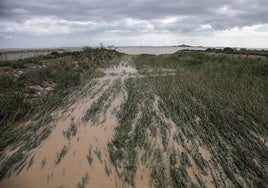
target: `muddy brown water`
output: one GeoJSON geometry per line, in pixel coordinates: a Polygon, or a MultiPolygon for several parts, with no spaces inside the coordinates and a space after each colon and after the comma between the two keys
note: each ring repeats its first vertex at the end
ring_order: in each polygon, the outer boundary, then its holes
{"type": "MultiPolygon", "coordinates": [[[[54,123],[55,127],[49,137],[42,142],[39,147],[32,151],[27,162],[33,157],[33,163],[29,169],[23,169],[17,176],[14,172],[9,178],[3,179],[0,183],[0,187],[19,187],[23,188],[48,187],[76,187],[85,175],[88,174],[89,178],[86,185],[90,187],[115,187],[123,184],[118,177],[116,172],[110,161],[107,144],[113,137],[114,133],[114,129],[118,124],[117,119],[113,113],[114,109],[119,108],[123,101],[125,95],[124,91],[119,91],[111,102],[110,106],[105,114],[101,113],[99,117],[100,121],[96,123],[90,121],[88,122],[83,121],[83,117],[92,104],[118,79],[124,79],[137,73],[136,69],[125,65],[123,66],[119,66],[104,70],[105,76],[96,80],[96,85],[92,88],[85,87],[83,92],[88,94],[81,98],[77,98],[76,102],[67,109],[63,111],[62,110],[52,113],[59,119],[54,123]],[[77,127],[77,133],[68,140],[63,133],[66,132],[72,123],[77,127]],[[65,156],[56,164],[57,157],[63,148],[66,148],[67,152],[65,156]],[[87,158],[90,149],[92,164],[89,164],[87,158]],[[41,165],[45,161],[44,167],[41,165]],[[109,170],[109,175],[106,174],[109,170]]],[[[12,152],[7,150],[6,155],[12,152]]]]}
{"type": "MultiPolygon", "coordinates": [[[[142,77],[137,71],[128,61],[124,61],[113,67],[102,70],[105,75],[92,81],[96,84],[89,84],[80,91],[78,91],[70,96],[75,102],[64,109],[60,109],[52,114],[55,120],[52,132],[38,147],[30,151],[26,166],[18,175],[14,171],[9,178],[4,178],[0,183],[1,188],[17,187],[24,188],[66,187],[77,187],[82,184],[86,187],[130,187],[118,174],[118,170],[113,165],[110,159],[108,148],[108,144],[113,138],[115,133],[115,129],[118,125],[118,120],[114,112],[117,111],[127,98],[127,93],[125,89],[125,80],[131,77],[142,77]],[[94,120],[85,121],[85,114],[101,97],[104,93],[109,93],[110,97],[104,104],[107,108],[101,107],[101,112],[97,114],[94,120]],[[71,129],[74,125],[76,132],[67,137],[65,133],[71,129]],[[110,90],[116,83],[119,84],[120,91],[110,90]],[[30,164],[32,158],[32,164],[30,164]]],[[[153,187],[150,166],[143,164],[141,158],[143,150],[138,155],[137,169],[134,179],[136,187],[153,187]]],[[[207,187],[214,187],[210,173],[206,177],[198,168],[191,155],[187,153],[191,166],[185,170],[190,180],[198,185],[196,175],[202,177],[207,187]]],[[[178,132],[177,127],[171,119],[166,118],[159,108],[160,99],[156,95],[153,105],[153,110],[157,116],[169,126],[168,138],[172,138],[178,132]]],[[[155,137],[148,138],[154,147],[159,147],[163,153],[163,160],[167,165],[170,157],[163,147],[160,133],[155,137]]],[[[180,152],[185,152],[188,150],[182,144],[169,139],[167,146],[167,152],[174,148],[180,152]]],[[[211,155],[206,148],[199,146],[198,150],[205,160],[211,160],[211,155]]],[[[17,148],[12,149],[8,148],[3,153],[6,157],[15,152],[17,148]]],[[[170,167],[166,165],[165,172],[170,183],[170,167]]],[[[191,146],[192,143],[188,143],[187,147],[191,146]]]]}

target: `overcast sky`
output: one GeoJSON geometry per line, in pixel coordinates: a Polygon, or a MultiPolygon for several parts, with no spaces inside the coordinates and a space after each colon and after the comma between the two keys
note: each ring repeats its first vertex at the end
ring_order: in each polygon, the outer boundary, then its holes
{"type": "Polygon", "coordinates": [[[183,44],[210,46],[253,47],[268,48],[268,0],[134,0],[130,1],[122,0],[0,0],[0,48],[17,48],[42,47],[93,46],[101,44],[107,45],[174,45],[183,44]]]}

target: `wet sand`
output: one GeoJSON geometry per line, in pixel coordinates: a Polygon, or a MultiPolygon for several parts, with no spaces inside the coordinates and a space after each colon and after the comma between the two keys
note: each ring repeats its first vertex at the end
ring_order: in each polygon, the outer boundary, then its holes
{"type": "MultiPolygon", "coordinates": [[[[116,116],[113,112],[120,107],[125,97],[125,92],[121,90],[115,93],[109,93],[113,97],[106,102],[104,106],[108,105],[108,109],[102,111],[97,116],[97,121],[90,120],[86,122],[83,118],[94,102],[97,102],[100,97],[111,88],[118,79],[121,79],[121,84],[123,84],[124,79],[137,73],[136,69],[128,66],[124,61],[119,66],[104,70],[105,76],[96,79],[96,84],[92,87],[85,87],[81,92],[86,94],[81,97],[81,93],[77,93],[72,96],[77,99],[75,103],[64,110],[60,110],[52,114],[58,120],[54,122],[55,126],[48,138],[41,142],[40,146],[32,151],[27,159],[27,167],[32,159],[32,164],[29,168],[25,168],[18,174],[12,173],[10,177],[3,179],[0,183],[0,188],[21,187],[19,188],[54,187],[76,187],[82,181],[83,177],[88,177],[85,187],[120,187],[125,184],[120,180],[114,167],[110,161],[108,149],[108,143],[113,137],[115,128],[118,124],[116,116]],[[73,124],[76,130],[68,139],[65,134],[73,124]],[[58,158],[63,150],[65,153],[62,158],[58,158]]],[[[6,155],[12,153],[12,151],[6,151],[6,155]]]]}
{"type": "MultiPolygon", "coordinates": [[[[108,148],[108,144],[113,138],[115,133],[115,129],[118,125],[117,112],[127,99],[127,92],[125,88],[125,82],[128,78],[135,77],[143,77],[146,75],[140,75],[136,68],[131,65],[131,58],[122,60],[119,64],[109,68],[102,69],[104,76],[97,78],[80,90],[69,96],[74,102],[64,108],[51,113],[55,120],[53,123],[54,127],[51,134],[36,148],[32,150],[27,158],[25,166],[20,173],[12,172],[10,177],[0,180],[0,188],[21,187],[19,188],[74,187],[78,187],[83,184],[86,187],[132,187],[122,179],[121,173],[122,168],[113,165],[111,161],[108,148]],[[100,110],[92,116],[86,120],[86,114],[90,108],[101,103],[100,110]],[[108,95],[103,104],[99,101],[104,95],[108,95]],[[65,134],[70,131],[69,135],[65,134]]],[[[164,148],[161,132],[158,130],[155,136],[148,135],[152,148],[160,148],[164,165],[170,162],[169,152],[173,149],[179,152],[184,152],[188,156],[190,165],[186,170],[186,172],[191,181],[197,184],[198,181],[196,177],[199,176],[204,179],[204,184],[208,187],[214,187],[213,179],[208,169],[208,175],[204,175],[195,162],[188,150],[193,143],[186,140],[185,143],[175,142],[174,139],[177,135],[179,128],[173,121],[165,116],[159,107],[161,99],[155,95],[151,111],[167,126],[167,143],[164,148]]],[[[137,170],[134,177],[135,187],[154,187],[152,176],[152,166],[159,166],[153,158],[145,163],[142,162],[142,157],[145,151],[140,149],[138,153],[137,170]]],[[[198,152],[207,160],[211,160],[211,155],[207,149],[196,143],[198,147],[198,152]]],[[[167,187],[171,187],[170,172],[170,166],[167,164],[161,173],[165,174],[167,178],[167,187]]],[[[166,76],[166,72],[173,73],[173,69],[164,69],[162,74],[158,72],[157,76],[166,76]]],[[[14,150],[7,149],[4,154],[6,157],[15,152],[17,148],[12,149],[14,150]]],[[[136,116],[137,120],[130,125],[133,132],[141,113],[136,116]]],[[[182,164],[178,162],[175,168],[179,168],[182,164]]],[[[196,118],[196,123],[199,123],[200,119],[196,118]]],[[[180,135],[186,139],[185,134],[180,135]]]]}

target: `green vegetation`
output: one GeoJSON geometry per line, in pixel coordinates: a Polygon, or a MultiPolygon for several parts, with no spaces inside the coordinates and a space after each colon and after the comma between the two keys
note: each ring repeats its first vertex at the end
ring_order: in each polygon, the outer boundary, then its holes
{"type": "MultiPolygon", "coordinates": [[[[170,68],[176,70],[176,76],[149,77],[142,79],[152,86],[153,91],[162,101],[161,109],[167,117],[171,118],[186,137],[194,143],[196,139],[205,145],[213,155],[213,162],[221,164],[227,177],[237,186],[239,183],[235,178],[234,173],[231,169],[236,166],[237,170],[248,183],[252,182],[254,185],[263,186],[267,184],[266,178],[267,174],[263,161],[267,161],[267,148],[264,142],[259,139],[267,136],[268,112],[268,60],[264,59],[232,57],[227,55],[211,56],[201,52],[194,53],[179,53],[171,55],[154,56],[146,55],[135,57],[134,62],[139,70],[146,68],[170,68]],[[224,154],[229,155],[230,161],[226,161],[224,154]],[[258,161],[259,166],[254,165],[253,159],[258,161]],[[195,117],[200,117],[200,122],[195,122],[195,117]],[[232,153],[228,148],[232,147],[232,153]]],[[[190,152],[195,162],[201,170],[206,169],[206,164],[201,156],[190,152]]],[[[184,144],[184,139],[179,141],[184,144]]]]}
{"type": "Polygon", "coordinates": [[[27,169],[28,170],[31,166],[32,165],[34,160],[34,156],[32,156],[28,164],[27,169]]]}
{"type": "Polygon", "coordinates": [[[262,187],[268,184],[267,180],[267,172],[264,161],[268,160],[266,143],[268,119],[268,60],[264,58],[233,56],[223,53],[213,55],[202,52],[184,51],[173,54],[156,56],[152,55],[139,55],[133,57],[133,62],[142,76],[128,79],[125,84],[128,97],[118,114],[119,124],[116,130],[114,139],[109,144],[109,153],[114,166],[122,173],[118,173],[121,178],[131,185],[136,185],[133,181],[137,167],[137,153],[142,153],[142,163],[150,166],[152,182],[156,187],[166,187],[169,183],[176,187],[183,187],[187,186],[200,187],[204,186],[204,177],[212,174],[215,187],[252,185],[262,187]],[[195,176],[197,184],[193,183],[191,178],[186,168],[195,168],[199,170],[195,176]],[[177,144],[182,145],[185,151],[175,151],[166,149],[172,147],[177,144]],[[198,147],[205,148],[212,158],[207,158],[199,152],[198,147]],[[174,122],[176,130],[173,134],[169,129],[171,125],[167,120],[174,122]],[[165,154],[170,158],[169,164],[162,159],[165,154]],[[211,172],[216,170],[223,172],[217,175],[211,172]],[[159,141],[155,146],[156,139],[162,141],[159,149],[159,141]],[[237,178],[236,174],[241,174],[242,180],[237,178]],[[169,173],[172,182],[167,182],[169,173]],[[226,178],[232,183],[226,184],[226,178]],[[175,141],[169,144],[170,138],[175,141]],[[166,74],[173,71],[174,75],[166,74]]]}
{"type": "Polygon", "coordinates": [[[71,138],[71,137],[75,136],[77,132],[77,126],[73,123],[75,122],[71,122],[70,126],[69,127],[66,131],[63,132],[63,134],[69,141],[71,138]]]}
{"type": "Polygon", "coordinates": [[[41,162],[41,169],[43,169],[46,163],[46,158],[44,158],[41,162]]]}
{"type": "Polygon", "coordinates": [[[107,164],[105,160],[105,172],[109,177],[111,172],[111,171],[109,167],[108,168],[107,164]]]}
{"type": "Polygon", "coordinates": [[[120,168],[124,160],[123,170],[124,169],[123,173],[119,175],[122,179],[134,187],[134,177],[137,167],[137,152],[135,148],[136,144],[132,138],[128,135],[131,130],[131,125],[133,124],[133,120],[138,112],[138,108],[139,98],[138,92],[135,88],[134,81],[131,79],[127,81],[126,86],[128,93],[128,98],[121,108],[120,112],[118,113],[119,121],[119,125],[116,129],[115,135],[113,141],[109,145],[109,152],[111,160],[114,166],[120,168]]]}
{"type": "Polygon", "coordinates": [[[28,116],[38,113],[43,108],[45,104],[37,105],[41,102],[46,103],[51,103],[47,110],[54,109],[59,105],[55,105],[55,98],[58,98],[58,104],[62,104],[64,98],[63,97],[79,86],[87,83],[93,78],[99,74],[97,69],[99,68],[108,66],[112,59],[121,56],[118,52],[102,49],[104,50],[96,49],[89,49],[81,52],[63,53],[57,59],[49,59],[55,57],[52,55],[37,57],[16,61],[12,61],[12,63],[23,64],[28,68],[20,69],[15,68],[11,69],[9,63],[5,62],[4,66],[6,71],[0,74],[0,107],[1,105],[0,114],[0,127],[3,129],[17,121],[28,119],[28,116]],[[41,86],[41,88],[52,87],[53,92],[49,92],[49,95],[43,95],[36,100],[36,94],[41,91],[29,86],[41,86]],[[40,106],[40,108],[36,108],[36,106],[40,106]]]}
{"type": "Polygon", "coordinates": [[[89,177],[87,172],[82,178],[81,183],[80,181],[77,185],[77,188],[85,188],[85,185],[88,183],[89,177]]]}
{"type": "Polygon", "coordinates": [[[96,154],[101,163],[103,163],[101,156],[101,152],[99,150],[95,149],[94,153],[96,154]]]}
{"type": "MultiPolygon", "coordinates": [[[[0,62],[0,129],[1,134],[0,141],[0,153],[8,146],[15,148],[20,146],[19,150],[14,153],[11,157],[2,160],[0,166],[0,179],[6,176],[12,169],[13,166],[16,171],[23,169],[29,151],[40,145],[41,141],[49,136],[54,126],[53,121],[55,121],[51,115],[53,111],[67,105],[69,95],[91,82],[92,79],[100,76],[99,68],[104,68],[113,64],[113,59],[119,58],[121,54],[113,50],[99,49],[89,49],[79,52],[69,52],[58,54],[54,53],[50,55],[30,58],[16,61],[4,61],[0,62]]],[[[69,129],[63,134],[69,139],[76,134],[77,130],[76,126],[71,124],[69,129]]],[[[63,156],[60,153],[56,162],[57,164],[63,156]]]]}
{"type": "MultiPolygon", "coordinates": [[[[208,187],[212,184],[216,187],[264,187],[268,184],[267,177],[267,165],[268,97],[268,61],[265,51],[238,50],[230,48],[226,48],[221,50],[209,49],[205,51],[182,51],[169,55],[140,55],[132,56],[131,64],[137,68],[139,74],[129,77],[124,76],[118,80],[104,81],[90,93],[89,97],[96,99],[85,113],[81,123],[99,126],[101,114],[105,116],[112,102],[119,93],[123,95],[124,101],[117,112],[118,125],[115,129],[114,136],[108,144],[108,150],[111,162],[119,178],[128,185],[135,187],[135,178],[139,169],[142,165],[150,170],[150,184],[154,187],[208,187]]],[[[18,173],[24,168],[30,167],[33,162],[33,156],[29,161],[29,151],[37,147],[43,139],[47,138],[52,131],[54,118],[50,115],[54,110],[65,105],[64,101],[74,90],[80,88],[90,82],[90,87],[97,83],[90,81],[101,74],[97,69],[113,65],[114,61],[107,61],[120,56],[116,52],[103,49],[93,49],[86,47],[84,51],[66,55],[54,53],[55,58],[46,66],[36,70],[31,69],[22,73],[17,77],[7,73],[1,77],[1,103],[6,105],[1,112],[1,130],[0,146],[2,151],[11,143],[13,147],[22,146],[15,152],[2,162],[0,168],[0,179],[9,175],[11,170],[18,173]],[[53,90],[37,98],[36,91],[31,86],[35,84],[45,86],[48,82],[53,83],[53,90]],[[30,119],[35,121],[25,122],[30,119]],[[38,101],[39,107],[35,107],[38,101]]],[[[104,166],[105,173],[110,176],[111,170],[110,166],[101,150],[89,148],[86,158],[91,167],[94,153],[104,166]]],[[[62,134],[69,140],[77,134],[79,126],[71,122],[70,126],[62,134]]],[[[66,145],[57,155],[56,164],[60,162],[67,153],[66,145]]],[[[87,173],[77,185],[77,187],[84,187],[88,181],[87,173]]],[[[45,165],[47,159],[42,159],[41,168],[45,165]]],[[[26,69],[27,63],[23,67],[18,69],[26,69]]],[[[7,67],[12,66],[7,63],[7,67]]]]}
{"type": "Polygon", "coordinates": [[[87,158],[89,165],[92,165],[93,160],[91,151],[91,147],[90,146],[89,151],[87,157],[87,158]]]}
{"type": "Polygon", "coordinates": [[[57,158],[55,162],[57,164],[60,162],[67,153],[67,148],[68,147],[64,146],[59,154],[58,152],[57,154],[57,158]]]}
{"type": "Polygon", "coordinates": [[[229,54],[246,55],[254,55],[259,56],[268,57],[268,50],[261,50],[247,49],[243,48],[239,49],[235,48],[226,47],[222,49],[208,48],[207,47],[206,52],[224,53],[229,54]]]}
{"type": "MultiPolygon", "coordinates": [[[[109,107],[116,96],[116,95],[120,90],[120,80],[116,80],[115,83],[108,87],[101,95],[90,107],[86,112],[86,113],[83,118],[83,122],[84,120],[86,122],[91,120],[91,121],[95,123],[99,120],[99,116],[102,112],[103,115],[106,114],[108,107],[109,107]]],[[[104,85],[103,88],[105,85],[104,83],[104,85]]],[[[102,87],[101,89],[103,89],[102,87]]]]}
{"type": "Polygon", "coordinates": [[[101,111],[105,103],[106,103],[110,96],[109,93],[111,92],[106,92],[102,94],[97,101],[93,103],[89,109],[87,111],[83,119],[84,121],[88,121],[91,120],[96,121],[98,119],[97,116],[101,111]]]}

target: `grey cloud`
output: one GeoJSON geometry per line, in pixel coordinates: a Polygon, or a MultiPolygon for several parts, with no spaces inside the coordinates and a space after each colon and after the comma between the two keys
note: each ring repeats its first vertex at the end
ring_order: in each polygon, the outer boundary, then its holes
{"type": "MultiPolygon", "coordinates": [[[[53,26],[58,27],[59,33],[61,28],[67,28],[64,34],[69,33],[83,31],[91,34],[94,32],[103,33],[117,31],[124,31],[129,34],[150,33],[154,33],[166,31],[180,34],[195,35],[210,35],[211,30],[224,30],[236,27],[241,27],[268,23],[268,0],[239,0],[235,1],[231,0],[165,0],[135,0],[131,1],[119,0],[106,1],[102,0],[37,0],[0,0],[0,40],[4,40],[2,36],[8,36],[13,35],[19,37],[18,33],[25,34],[30,30],[32,26],[23,27],[26,22],[32,19],[38,18],[49,17],[56,20],[53,26]],[[14,24],[22,25],[21,31],[18,30],[14,31],[7,26],[14,24]],[[164,23],[163,20],[175,17],[181,18],[174,21],[164,23]],[[204,25],[209,25],[213,28],[207,29],[199,29],[204,25]],[[137,21],[130,24],[127,23],[126,19],[137,21]],[[90,24],[86,22],[92,22],[97,24],[90,24]],[[67,22],[62,22],[58,20],[64,20],[67,22]],[[85,24],[81,24],[78,22],[85,22],[85,24]]],[[[40,24],[46,30],[46,25],[51,23],[44,23],[40,24]]],[[[53,32],[46,32],[49,34],[53,34],[53,32]]]]}
{"type": "Polygon", "coordinates": [[[26,19],[32,16],[41,16],[54,15],[60,18],[71,20],[111,21],[127,17],[136,19],[147,20],[157,19],[169,16],[192,15],[216,19],[223,19],[232,26],[240,21],[249,25],[258,22],[267,22],[267,14],[268,2],[264,0],[241,1],[226,0],[222,1],[206,0],[169,0],[165,1],[159,0],[150,0],[146,1],[142,0],[131,1],[119,0],[108,1],[92,0],[87,1],[83,0],[74,1],[72,0],[41,0],[37,1],[33,0],[1,0],[0,16],[7,18],[5,19],[18,18],[26,19]],[[229,7],[231,12],[233,10],[239,12],[237,16],[230,16],[222,14],[217,10],[224,6],[229,7]],[[16,9],[25,10],[21,12],[15,12],[16,9]]]}

